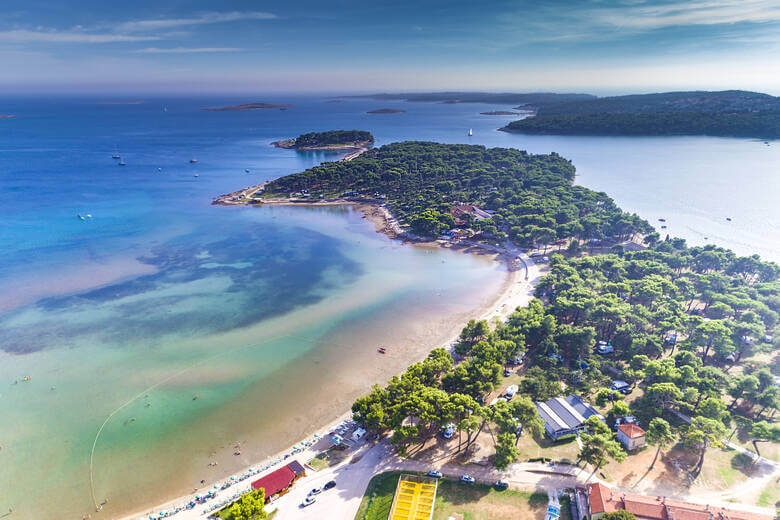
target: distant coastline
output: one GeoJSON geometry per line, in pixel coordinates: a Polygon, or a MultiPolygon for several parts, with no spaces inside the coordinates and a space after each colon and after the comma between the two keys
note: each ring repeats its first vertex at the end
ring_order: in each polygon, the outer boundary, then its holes
{"type": "Polygon", "coordinates": [[[514,133],[556,135],[628,136],[663,136],[698,135],[768,139],[780,138],[780,98],[761,93],[744,91],[731,91],[711,92],[672,92],[608,97],[537,105],[533,116],[510,123],[500,130],[514,133]]]}
{"type": "Polygon", "coordinates": [[[123,101],[119,100],[121,101],[105,101],[97,102],[97,104],[104,105],[135,105],[142,104],[146,101],[142,100],[133,100],[123,101]]]}
{"type": "Polygon", "coordinates": [[[248,110],[275,109],[285,110],[293,107],[293,105],[285,104],[257,103],[250,103],[248,104],[243,104],[218,107],[210,107],[202,108],[202,110],[211,111],[225,111],[248,110]]]}
{"type": "Polygon", "coordinates": [[[366,112],[369,114],[395,114],[404,113],[407,111],[399,109],[381,108],[383,109],[377,109],[366,112]]]}
{"type": "Polygon", "coordinates": [[[518,112],[506,111],[490,111],[486,112],[482,112],[479,114],[484,115],[522,115],[522,114],[518,112]]]}

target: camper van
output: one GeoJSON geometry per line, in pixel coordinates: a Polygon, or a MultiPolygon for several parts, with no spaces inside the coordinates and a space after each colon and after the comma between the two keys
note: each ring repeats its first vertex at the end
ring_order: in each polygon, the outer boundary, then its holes
{"type": "Polygon", "coordinates": [[[626,381],[615,380],[610,387],[611,391],[612,390],[618,391],[624,394],[628,394],[630,391],[630,386],[626,381]]]}
{"type": "Polygon", "coordinates": [[[614,347],[609,343],[605,341],[602,340],[598,342],[597,349],[597,353],[602,354],[609,354],[614,352],[614,347]]]}

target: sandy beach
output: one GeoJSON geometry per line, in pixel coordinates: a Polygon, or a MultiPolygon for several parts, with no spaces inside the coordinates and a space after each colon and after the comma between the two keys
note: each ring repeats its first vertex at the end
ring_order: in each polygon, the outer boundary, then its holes
{"type": "MultiPolygon", "coordinates": [[[[535,285],[543,274],[530,258],[519,252],[467,244],[457,244],[440,241],[413,242],[409,247],[428,248],[446,247],[466,254],[480,254],[506,265],[506,276],[498,292],[473,311],[454,315],[424,342],[393,350],[392,355],[404,360],[400,363],[384,365],[388,369],[391,365],[398,370],[387,369],[359,370],[363,377],[370,379],[362,382],[366,385],[382,383],[405,368],[409,364],[423,359],[432,348],[443,345],[451,347],[455,344],[462,328],[468,319],[504,320],[519,306],[526,305],[533,297],[535,285]]],[[[174,517],[187,519],[202,518],[218,504],[232,499],[238,494],[247,492],[250,488],[251,481],[289,461],[293,457],[303,464],[328,446],[327,434],[351,419],[350,402],[342,402],[331,407],[329,420],[310,425],[310,429],[293,444],[272,456],[264,458],[232,474],[207,482],[191,493],[123,517],[123,520],[132,520],[182,508],[174,517]],[[185,504],[210,491],[216,492],[215,497],[191,509],[184,509],[185,504]],[[221,490],[225,483],[233,483],[228,488],[221,490]]],[[[403,237],[402,231],[387,209],[379,205],[341,201],[332,201],[318,204],[351,204],[357,206],[374,225],[376,230],[398,239],[403,237]]],[[[279,204],[295,205],[299,203],[279,201],[279,204]]]]}

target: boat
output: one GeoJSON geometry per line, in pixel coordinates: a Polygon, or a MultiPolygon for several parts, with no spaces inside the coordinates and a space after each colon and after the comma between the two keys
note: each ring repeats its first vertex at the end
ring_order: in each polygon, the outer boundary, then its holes
{"type": "Polygon", "coordinates": [[[245,169],[245,173],[250,173],[250,170],[249,169],[245,169]]]}
{"type": "Polygon", "coordinates": [[[662,222],[666,222],[666,219],[664,218],[659,218],[658,221],[662,222]]]}
{"type": "Polygon", "coordinates": [[[112,153],[112,158],[115,159],[120,159],[121,157],[119,154],[117,149],[115,145],[115,149],[113,155],[112,153]]]}
{"type": "Polygon", "coordinates": [[[123,159],[120,158],[118,165],[123,166],[127,165],[126,164],[123,159]]]}
{"type": "Polygon", "coordinates": [[[386,348],[384,347],[380,347],[376,350],[378,350],[378,353],[382,354],[386,354],[386,348]]]}
{"type": "Polygon", "coordinates": [[[469,129],[468,134],[468,136],[473,136],[473,130],[471,129],[469,129]]]}
{"type": "Polygon", "coordinates": [[[77,213],[77,218],[83,221],[84,220],[86,219],[82,216],[83,215],[78,214],[77,213]]]}
{"type": "Polygon", "coordinates": [[[731,220],[732,222],[732,218],[730,217],[726,217],[726,220],[730,222],[731,220]]]}
{"type": "Polygon", "coordinates": [[[192,163],[196,163],[198,162],[197,159],[193,158],[188,162],[192,163]]]}
{"type": "Polygon", "coordinates": [[[198,176],[199,178],[199,176],[196,172],[193,176],[197,178],[198,176]]]}
{"type": "Polygon", "coordinates": [[[662,229],[666,229],[667,227],[666,225],[662,225],[661,228],[662,229]]]}

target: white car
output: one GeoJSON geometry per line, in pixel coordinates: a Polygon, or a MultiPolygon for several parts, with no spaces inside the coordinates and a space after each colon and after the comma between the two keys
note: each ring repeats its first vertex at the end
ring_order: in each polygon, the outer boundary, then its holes
{"type": "Polygon", "coordinates": [[[322,492],[322,489],[318,487],[314,488],[309,492],[309,496],[316,495],[322,492]]]}
{"type": "Polygon", "coordinates": [[[301,507],[306,507],[314,503],[317,500],[313,497],[309,496],[308,498],[307,496],[301,504],[301,507]]]}

